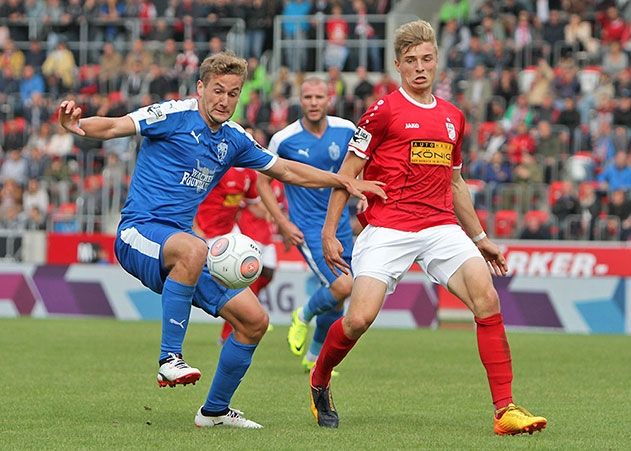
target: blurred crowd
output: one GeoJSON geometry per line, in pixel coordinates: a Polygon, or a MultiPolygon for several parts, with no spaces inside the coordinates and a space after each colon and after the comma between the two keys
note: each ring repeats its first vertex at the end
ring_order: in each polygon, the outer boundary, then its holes
{"type": "Polygon", "coordinates": [[[631,49],[630,5],[625,1],[591,1],[551,0],[527,2],[512,0],[478,2],[475,10],[471,10],[468,1],[445,2],[440,12],[440,62],[443,69],[436,87],[438,95],[459,105],[467,116],[470,128],[465,149],[465,174],[472,191],[478,215],[489,231],[496,237],[532,239],[575,239],[626,240],[631,235],[631,159],[628,155],[631,148],[631,75],[628,62],[631,49]]]}
{"type": "MultiPolygon", "coordinates": [[[[395,2],[380,0],[162,0],[0,0],[0,71],[0,148],[0,229],[27,228],[76,231],[85,229],[81,216],[99,216],[120,208],[133,166],[136,139],[121,139],[102,143],[78,138],[55,125],[55,109],[62,97],[74,96],[87,115],[117,116],[149,103],[194,95],[199,63],[206,57],[230,47],[230,18],[242,19],[246,25],[241,53],[248,59],[249,73],[234,120],[255,129],[262,142],[299,116],[298,86],[315,61],[321,60],[332,98],[331,112],[355,121],[369,103],[399,87],[397,81],[384,71],[384,20],[374,19],[388,13],[395,2]],[[284,48],[281,68],[271,74],[265,57],[274,47],[273,23],[276,16],[282,16],[282,38],[297,43],[284,48]],[[83,23],[90,24],[88,59],[81,65],[77,47],[83,23]],[[316,49],[301,48],[300,42],[314,38],[319,24],[325,26],[324,45],[316,49]],[[362,61],[355,47],[347,43],[362,38],[367,56],[362,61]],[[37,20],[35,37],[28,20],[37,20]]],[[[631,235],[631,134],[631,73],[628,62],[631,49],[630,2],[584,0],[490,1],[448,0],[441,5],[437,25],[440,69],[435,94],[460,106],[468,118],[464,171],[480,218],[490,234],[502,238],[627,240],[631,235]]]]}

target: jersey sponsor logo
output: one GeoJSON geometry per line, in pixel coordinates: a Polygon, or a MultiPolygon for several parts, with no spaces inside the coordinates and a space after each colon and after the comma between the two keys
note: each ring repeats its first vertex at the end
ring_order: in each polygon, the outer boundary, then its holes
{"type": "Polygon", "coordinates": [[[223,139],[222,142],[218,144],[217,149],[217,155],[220,162],[223,163],[228,151],[228,146],[227,144],[223,139]]]}
{"type": "Polygon", "coordinates": [[[420,127],[421,126],[417,123],[405,123],[405,129],[419,129],[420,127]]]}
{"type": "Polygon", "coordinates": [[[206,167],[202,167],[199,160],[197,160],[197,168],[193,168],[191,172],[185,171],[179,184],[195,188],[197,193],[207,190],[215,175],[215,171],[206,167]]]}
{"type": "Polygon", "coordinates": [[[199,145],[200,143],[199,137],[200,138],[202,133],[200,131],[200,133],[196,135],[194,130],[193,129],[190,133],[199,145]]]}
{"type": "Polygon", "coordinates": [[[146,119],[146,124],[152,124],[166,119],[166,114],[162,110],[159,104],[155,104],[148,107],[147,108],[148,117],[146,119]]]}
{"type": "Polygon", "coordinates": [[[239,193],[235,194],[227,194],[225,198],[224,197],[223,206],[226,207],[238,207],[241,203],[244,197],[244,193],[239,193]]]}
{"type": "Polygon", "coordinates": [[[333,160],[337,160],[339,159],[341,154],[340,147],[341,146],[337,145],[334,141],[329,145],[328,149],[329,157],[333,160]]]}
{"type": "Polygon", "coordinates": [[[307,158],[309,158],[309,150],[308,148],[306,149],[298,149],[297,152],[298,154],[303,156],[307,158]]]}
{"type": "Polygon", "coordinates": [[[358,150],[364,152],[366,151],[369,145],[372,138],[372,134],[359,126],[356,131],[351,140],[349,144],[358,150]]]}
{"type": "Polygon", "coordinates": [[[451,168],[453,144],[435,141],[411,141],[411,147],[410,162],[413,164],[434,165],[447,166],[451,168]]]}
{"type": "Polygon", "coordinates": [[[456,141],[456,132],[454,124],[452,123],[451,122],[449,118],[445,119],[447,120],[445,124],[447,130],[448,136],[452,141],[456,141]]]}

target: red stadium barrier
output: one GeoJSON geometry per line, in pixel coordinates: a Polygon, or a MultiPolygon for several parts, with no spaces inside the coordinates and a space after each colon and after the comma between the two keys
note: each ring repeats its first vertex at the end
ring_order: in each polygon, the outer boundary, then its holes
{"type": "Polygon", "coordinates": [[[116,261],[114,254],[114,236],[106,234],[49,233],[47,236],[47,263],[52,264],[94,263],[115,263],[116,261]]]}

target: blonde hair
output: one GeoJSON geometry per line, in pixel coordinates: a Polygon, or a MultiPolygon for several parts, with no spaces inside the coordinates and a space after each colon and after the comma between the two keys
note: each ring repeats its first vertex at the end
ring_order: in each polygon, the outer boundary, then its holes
{"type": "Polygon", "coordinates": [[[326,81],[316,76],[311,76],[304,78],[300,86],[300,92],[302,96],[302,94],[303,88],[305,84],[314,85],[323,85],[326,89],[327,84],[326,81]]]}
{"type": "Polygon", "coordinates": [[[409,49],[425,42],[432,43],[437,53],[438,47],[434,30],[429,22],[422,20],[417,20],[401,25],[395,32],[394,46],[395,56],[397,60],[409,49]]]}
{"type": "Polygon", "coordinates": [[[199,79],[205,84],[209,81],[211,77],[230,74],[239,75],[245,81],[247,77],[247,61],[244,59],[237,56],[231,52],[220,52],[205,59],[200,66],[199,73],[199,79]]]}

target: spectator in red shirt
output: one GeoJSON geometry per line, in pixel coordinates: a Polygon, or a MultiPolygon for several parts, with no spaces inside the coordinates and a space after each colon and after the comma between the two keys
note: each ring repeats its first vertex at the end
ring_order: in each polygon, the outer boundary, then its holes
{"type": "Polygon", "coordinates": [[[393,80],[387,72],[384,72],[380,80],[375,84],[374,88],[373,93],[376,98],[380,98],[394,91],[399,87],[397,83],[393,80]]]}
{"type": "Polygon", "coordinates": [[[325,67],[329,67],[334,66],[341,70],[344,68],[349,53],[346,42],[349,32],[349,24],[342,16],[342,7],[338,4],[332,5],[332,13],[326,23],[326,28],[327,42],[324,54],[325,67]]]}
{"type": "Polygon", "coordinates": [[[508,156],[511,163],[515,165],[520,164],[525,153],[533,153],[536,147],[536,143],[533,137],[529,134],[528,129],[525,123],[521,122],[516,126],[516,134],[508,140],[507,146],[508,156]]]}
{"type": "Polygon", "coordinates": [[[601,40],[604,44],[608,44],[612,42],[620,42],[624,48],[631,37],[631,28],[620,15],[616,6],[610,6],[605,13],[601,13],[596,17],[601,26],[601,40]]]}

